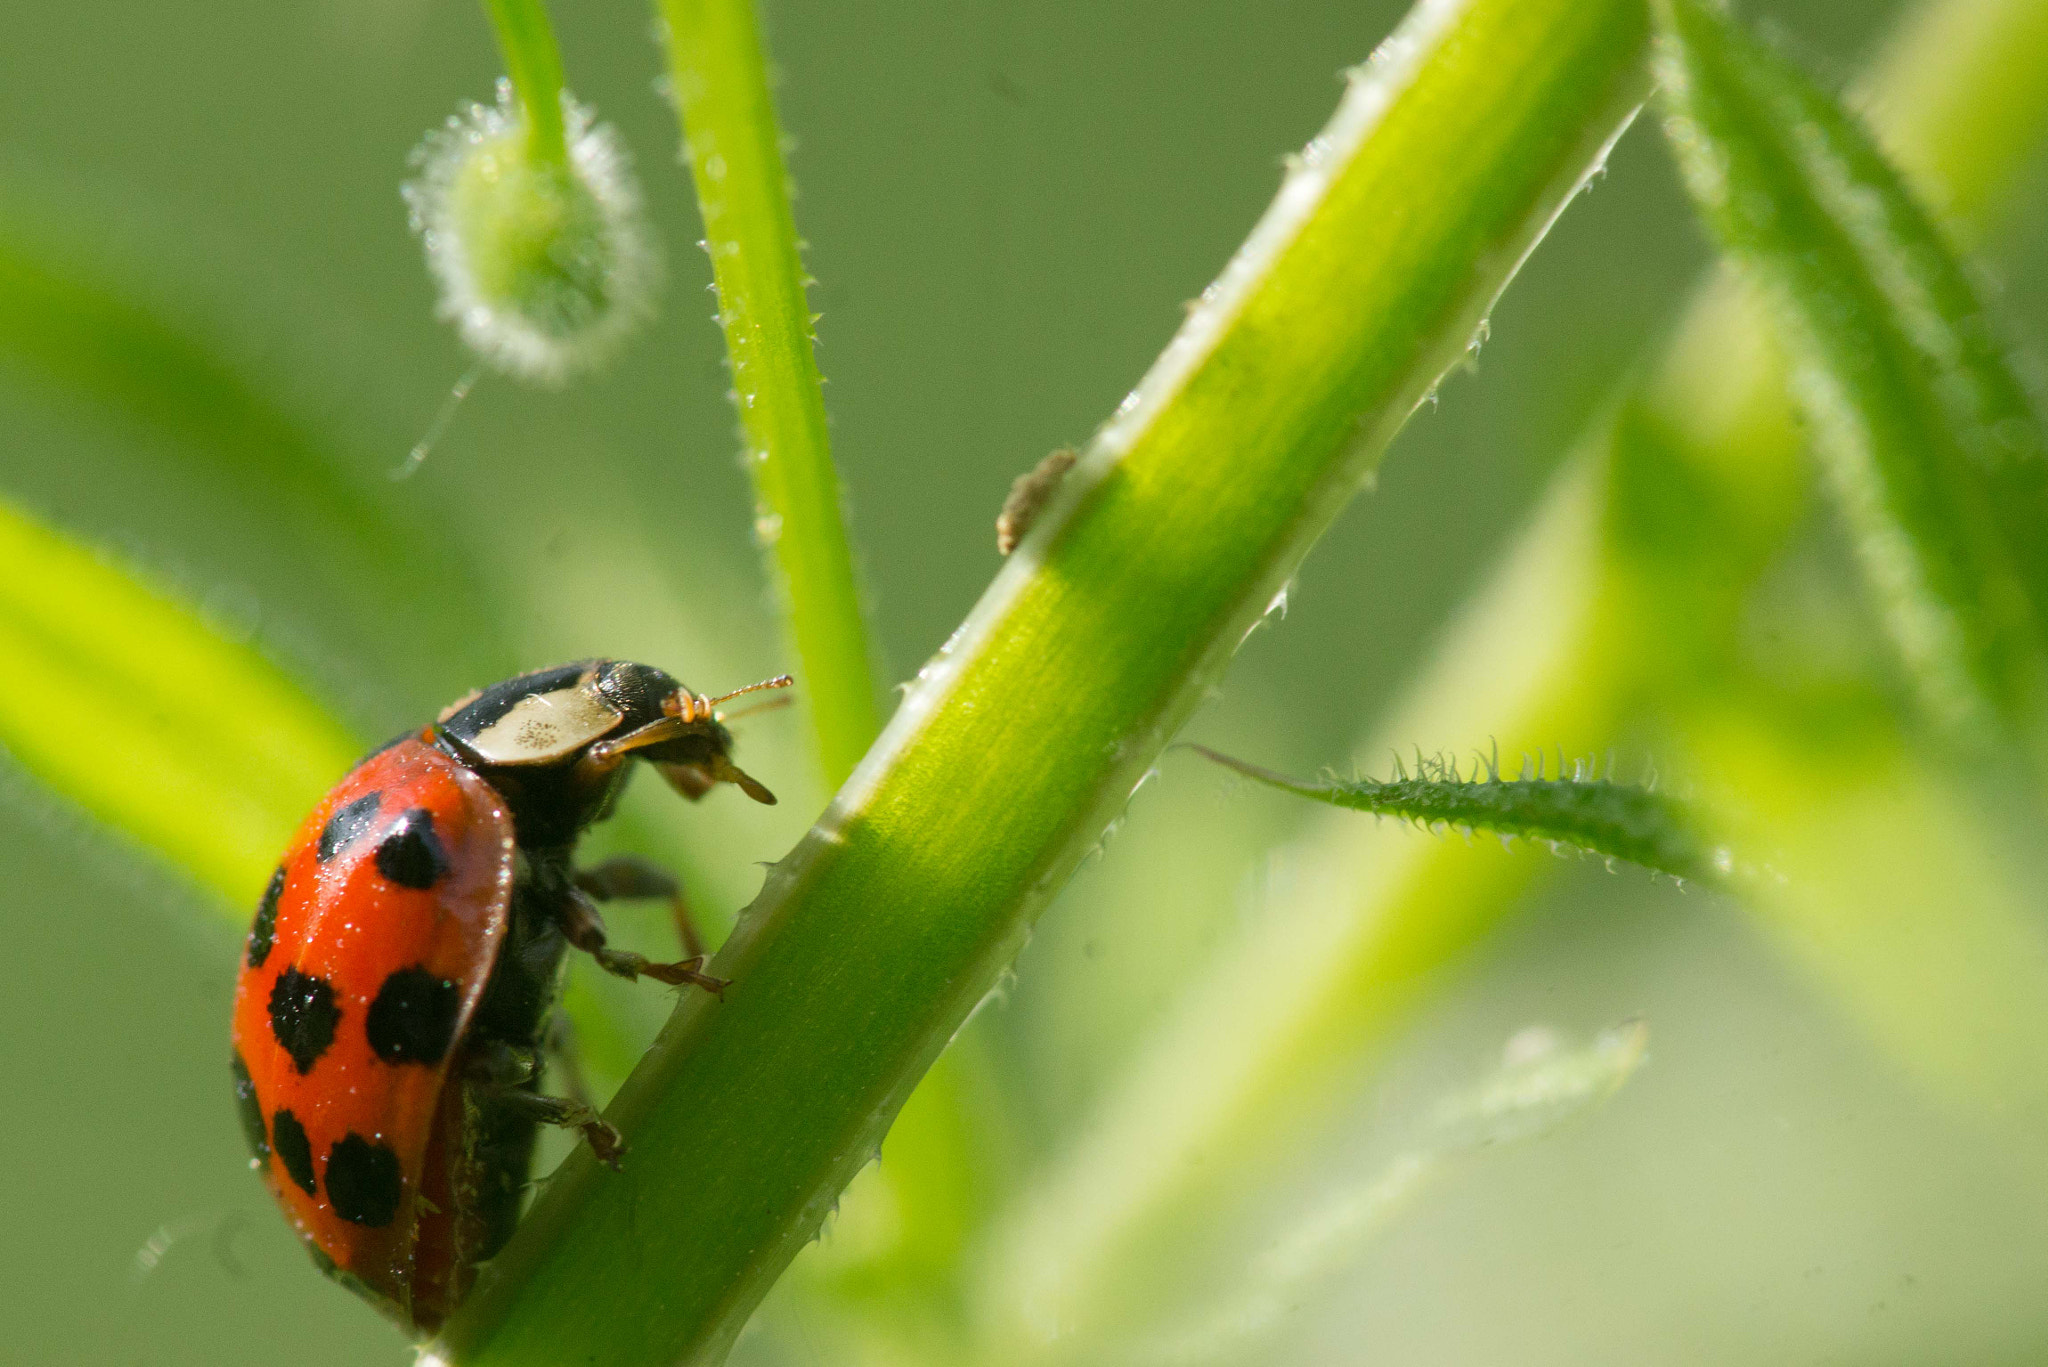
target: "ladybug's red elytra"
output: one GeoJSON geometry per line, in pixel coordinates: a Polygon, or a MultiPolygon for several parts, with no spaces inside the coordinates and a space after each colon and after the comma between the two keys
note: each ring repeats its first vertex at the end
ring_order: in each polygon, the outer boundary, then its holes
{"type": "MultiPolygon", "coordinates": [[[[571,945],[612,973],[721,991],[684,916],[679,885],[663,871],[629,858],[578,871],[571,861],[580,832],[609,813],[638,758],[692,801],[724,782],[767,804],[774,796],[730,762],[731,737],[707,700],[652,666],[598,659],[527,674],[475,693],[365,758],[302,823],[262,896],[240,968],[233,1018],[234,1086],[255,1164],[321,1267],[412,1329],[431,1333],[470,1289],[478,1264],[500,1250],[516,1223],[540,1123],[579,1127],[600,1159],[618,1165],[620,1137],[584,1102],[543,1096],[535,1088],[559,971],[571,945]],[[691,956],[665,965],[608,946],[596,900],[671,897],[691,956]]],[[[787,675],[740,691],[787,686],[787,675]]]]}

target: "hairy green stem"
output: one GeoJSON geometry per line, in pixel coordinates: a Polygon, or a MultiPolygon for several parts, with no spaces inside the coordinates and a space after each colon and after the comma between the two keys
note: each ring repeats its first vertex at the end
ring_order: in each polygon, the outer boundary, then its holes
{"type": "Polygon", "coordinates": [[[1431,0],[1355,76],[1333,122],[1290,167],[1278,199],[1149,375],[1092,442],[1062,490],[811,834],[776,870],[715,964],[735,985],[722,1001],[686,999],[610,1112],[634,1148],[623,1175],[570,1158],[445,1335],[440,1351],[457,1363],[536,1364],[578,1355],[618,1365],[716,1361],[875,1146],[909,1089],[1016,955],[1035,916],[1085,853],[1415,406],[1461,356],[1486,309],[1641,100],[1645,14],[1628,0],[1431,0]]]}
{"type": "Polygon", "coordinates": [[[484,6],[494,27],[513,87],[524,114],[529,156],[538,163],[565,169],[568,161],[562,100],[564,77],[561,56],[543,0],[484,0],[484,6]]]}
{"type": "Polygon", "coordinates": [[[829,439],[803,268],[768,77],[766,53],[751,0],[658,0],[673,90],[696,187],[727,345],[748,470],[760,508],[756,528],[778,567],[798,662],[799,695],[810,711],[821,767],[833,787],[845,780],[880,730],[873,663],[829,439]]]}

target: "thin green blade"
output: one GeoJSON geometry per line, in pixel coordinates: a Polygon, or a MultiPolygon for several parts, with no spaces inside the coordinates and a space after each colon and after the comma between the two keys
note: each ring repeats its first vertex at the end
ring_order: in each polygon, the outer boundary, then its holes
{"type": "Polygon", "coordinates": [[[8,687],[0,692],[0,746],[29,773],[139,844],[155,851],[232,904],[251,904],[292,830],[360,751],[360,745],[277,669],[252,650],[223,638],[185,608],[89,550],[0,502],[0,656],[10,663],[8,687]]]}

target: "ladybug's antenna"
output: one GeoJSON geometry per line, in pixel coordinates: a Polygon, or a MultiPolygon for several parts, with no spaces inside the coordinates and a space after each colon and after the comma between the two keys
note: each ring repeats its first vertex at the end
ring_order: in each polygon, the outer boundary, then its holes
{"type": "Polygon", "coordinates": [[[707,700],[712,706],[739,696],[761,691],[791,687],[794,683],[793,676],[785,673],[770,679],[746,686],[707,700]]]}

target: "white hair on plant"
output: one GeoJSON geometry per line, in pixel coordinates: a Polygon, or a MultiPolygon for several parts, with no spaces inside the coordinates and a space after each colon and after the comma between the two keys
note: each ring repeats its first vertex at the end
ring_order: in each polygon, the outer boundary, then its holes
{"type": "Polygon", "coordinates": [[[464,341],[487,362],[520,378],[552,384],[602,364],[633,329],[651,315],[662,272],[628,158],[610,126],[596,123],[590,109],[562,94],[567,163],[551,164],[531,152],[525,118],[509,80],[499,80],[496,105],[472,103],[423,140],[411,157],[420,174],[401,189],[440,294],[437,313],[455,323],[464,341]]]}

